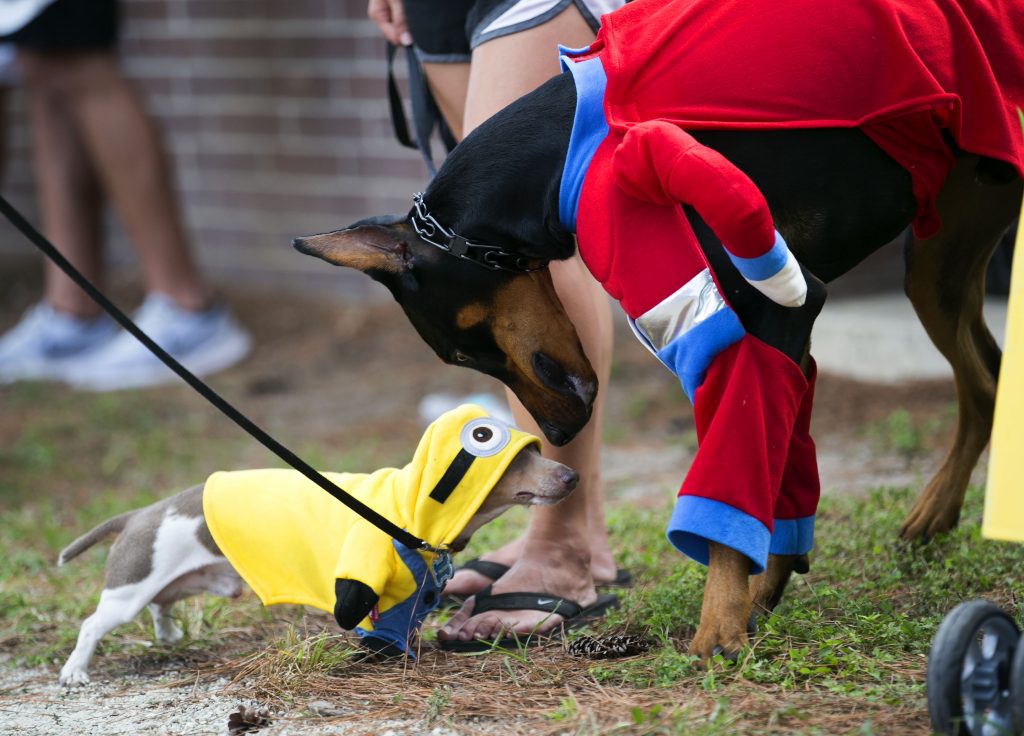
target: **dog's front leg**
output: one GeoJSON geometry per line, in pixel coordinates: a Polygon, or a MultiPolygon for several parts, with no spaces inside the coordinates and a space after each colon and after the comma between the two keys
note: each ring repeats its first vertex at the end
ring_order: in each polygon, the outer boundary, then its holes
{"type": "Polygon", "coordinates": [[[714,542],[709,542],[709,563],[699,626],[688,651],[705,661],[720,653],[728,657],[736,654],[748,642],[747,625],[751,611],[751,598],[748,582],[751,561],[742,553],[714,542]]]}

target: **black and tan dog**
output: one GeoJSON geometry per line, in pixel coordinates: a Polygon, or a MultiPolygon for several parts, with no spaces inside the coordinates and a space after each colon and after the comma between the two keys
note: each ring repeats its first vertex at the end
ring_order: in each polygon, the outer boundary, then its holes
{"type": "MultiPolygon", "coordinates": [[[[470,367],[500,379],[515,392],[554,444],[566,443],[587,423],[597,387],[595,375],[553,290],[545,262],[572,257],[575,241],[559,216],[559,192],[577,106],[577,89],[570,74],[561,74],[482,125],[454,150],[417,205],[407,216],[368,219],[343,230],[297,240],[294,247],[332,263],[361,270],[388,287],[422,337],[445,362],[470,367]]],[[[729,260],[716,236],[691,207],[683,209],[728,301],[747,332],[806,366],[811,327],[825,300],[825,284],[842,275],[900,233],[920,214],[919,173],[902,166],[859,126],[735,126],[704,125],[688,131],[701,143],[719,152],[751,178],[766,198],[777,228],[801,264],[809,286],[806,304],[796,309],[776,305],[750,286],[729,260]]],[[[959,419],[954,446],[908,516],[900,532],[905,539],[927,539],[956,525],[968,478],[989,438],[1000,352],[983,320],[984,271],[994,247],[1015,216],[1022,195],[1019,173],[1007,159],[965,151],[951,122],[929,119],[933,140],[903,140],[929,163],[947,163],[941,187],[931,201],[943,226],[934,234],[907,242],[905,290],[933,342],[952,365],[959,401],[959,419]]],[[[721,649],[734,650],[743,643],[751,600],[769,610],[778,602],[791,572],[803,563],[790,556],[771,555],[766,572],[747,587],[748,563],[725,547],[712,544],[704,607],[693,651],[704,658],[721,649]]],[[[830,89],[839,69],[850,83],[881,84],[881,80],[856,76],[878,72],[878,63],[866,63],[878,50],[833,15],[858,4],[838,3],[829,16],[839,35],[821,39],[800,30],[818,10],[772,28],[773,43],[786,47],[780,33],[816,59],[805,70],[798,89],[830,89]]],[[[716,27],[756,15],[748,2],[677,0],[685,12],[714,12],[716,27]]],[[[910,2],[871,0],[880,15],[916,11],[910,2]]],[[[1003,42],[1021,46],[1023,24],[1006,17],[1003,42]]],[[[740,83],[756,90],[759,69],[752,65],[740,83]]],[[[641,0],[628,6],[633,14],[665,5],[641,0]]],[[[696,80],[709,69],[684,70],[696,80]]],[[[983,17],[985,2],[968,3],[983,17]]],[[[913,28],[900,30],[912,44],[913,28]]],[[[945,13],[963,13],[951,2],[945,13]]]]}

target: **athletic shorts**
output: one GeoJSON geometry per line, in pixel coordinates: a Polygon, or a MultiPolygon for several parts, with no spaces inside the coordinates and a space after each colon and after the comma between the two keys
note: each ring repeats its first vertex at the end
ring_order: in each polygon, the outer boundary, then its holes
{"type": "Polygon", "coordinates": [[[119,25],[118,0],[56,0],[20,29],[0,38],[0,42],[8,42],[20,49],[48,52],[113,49],[117,45],[119,25]]]}
{"type": "Polygon", "coordinates": [[[404,5],[407,20],[417,53],[421,61],[433,63],[469,62],[472,50],[489,40],[539,26],[559,14],[571,4],[575,4],[595,34],[600,25],[599,17],[624,5],[626,0],[406,0],[404,5]]]}

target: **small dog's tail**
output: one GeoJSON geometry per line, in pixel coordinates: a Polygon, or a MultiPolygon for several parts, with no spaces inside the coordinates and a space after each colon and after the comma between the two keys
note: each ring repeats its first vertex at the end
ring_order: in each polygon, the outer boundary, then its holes
{"type": "Polygon", "coordinates": [[[130,518],[135,514],[137,510],[132,510],[116,516],[103,522],[88,532],[79,537],[58,554],[57,566],[61,566],[111,534],[122,531],[130,518]]]}

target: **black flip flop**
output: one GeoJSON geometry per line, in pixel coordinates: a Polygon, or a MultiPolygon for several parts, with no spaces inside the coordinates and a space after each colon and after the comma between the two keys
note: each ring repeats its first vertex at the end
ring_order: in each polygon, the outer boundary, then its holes
{"type": "Polygon", "coordinates": [[[469,570],[495,581],[509,571],[510,566],[498,562],[483,560],[479,558],[474,558],[459,566],[455,571],[464,570],[469,570]]]}
{"type": "Polygon", "coordinates": [[[564,619],[559,625],[548,631],[507,636],[496,640],[436,640],[441,650],[459,653],[485,652],[494,649],[516,649],[535,645],[560,638],[563,632],[579,627],[597,620],[609,610],[618,606],[618,597],[612,594],[600,594],[596,602],[585,608],[575,601],[554,595],[538,593],[509,593],[493,594],[489,586],[475,594],[474,615],[494,610],[536,610],[560,615],[564,619]]]}
{"type": "Polygon", "coordinates": [[[617,568],[615,576],[612,581],[606,582],[599,582],[595,584],[599,588],[628,588],[633,586],[633,577],[630,571],[624,568],[617,568]]]}
{"type": "MultiPolygon", "coordinates": [[[[455,571],[469,570],[496,581],[506,573],[511,567],[502,563],[474,558],[459,566],[455,571]]],[[[633,584],[633,577],[630,571],[624,568],[617,568],[615,577],[612,581],[596,583],[597,589],[616,588],[630,588],[633,584]]],[[[468,596],[447,595],[442,597],[439,607],[443,608],[461,607],[468,596]]]]}

